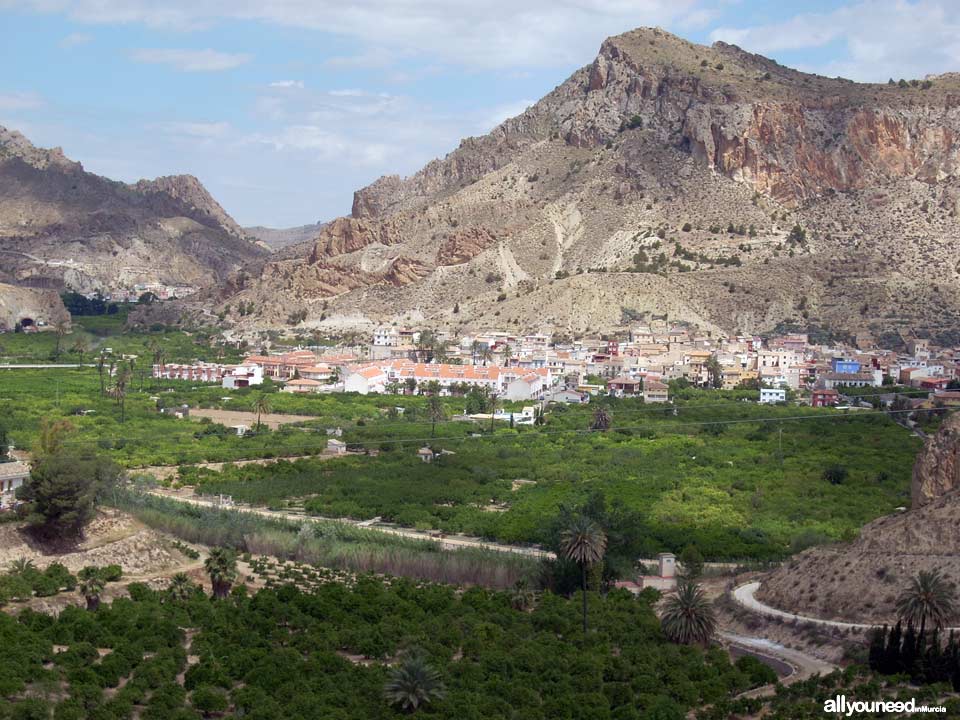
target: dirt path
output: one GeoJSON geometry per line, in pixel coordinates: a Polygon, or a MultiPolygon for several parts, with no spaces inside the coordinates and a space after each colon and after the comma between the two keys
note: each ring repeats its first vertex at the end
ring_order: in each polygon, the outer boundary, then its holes
{"type": "MultiPolygon", "coordinates": [[[[789,648],[770,640],[764,638],[750,637],[728,632],[719,632],[719,636],[730,645],[741,649],[754,656],[770,658],[789,667],[793,671],[781,681],[783,685],[789,685],[806,679],[817,674],[825,675],[837,670],[837,666],[803,652],[789,648]]],[[[773,695],[776,691],[775,685],[768,685],[745,692],[741,697],[764,697],[773,695]]]]}
{"type": "Polygon", "coordinates": [[[333,455],[316,454],[312,455],[296,455],[268,458],[259,458],[220,462],[208,462],[191,464],[148,466],[136,469],[137,472],[149,473],[153,475],[159,480],[165,480],[175,477],[180,467],[192,467],[210,469],[220,472],[227,465],[237,466],[250,465],[267,465],[282,461],[292,462],[297,460],[310,458],[319,460],[337,457],[343,457],[343,455],[333,455]]]}

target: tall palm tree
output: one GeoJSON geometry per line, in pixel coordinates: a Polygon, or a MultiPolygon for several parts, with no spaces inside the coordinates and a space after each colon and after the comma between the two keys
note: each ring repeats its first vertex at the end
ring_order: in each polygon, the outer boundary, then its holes
{"type": "Polygon", "coordinates": [[[480,356],[483,361],[485,367],[493,358],[493,352],[492,348],[489,344],[484,346],[481,350],[480,356]]]}
{"type": "Polygon", "coordinates": [[[89,346],[83,337],[78,337],[70,350],[77,355],[79,364],[82,364],[84,355],[88,352],[89,346]]]}
{"type": "Polygon", "coordinates": [[[560,555],[564,558],[574,562],[580,567],[583,599],[583,629],[585,634],[588,628],[587,611],[587,573],[588,567],[602,560],[606,549],[607,539],[602,529],[591,519],[582,515],[573,518],[561,535],[560,555]]]}
{"type": "Polygon", "coordinates": [[[479,340],[474,339],[471,343],[471,353],[472,363],[476,365],[480,354],[482,349],[482,346],[479,340]]]}
{"type": "Polygon", "coordinates": [[[132,372],[127,367],[121,367],[117,372],[115,383],[109,391],[109,395],[114,398],[120,408],[121,412],[120,422],[124,425],[125,419],[125,407],[126,389],[132,372]]]}
{"type": "Polygon", "coordinates": [[[257,416],[257,430],[261,430],[261,414],[269,414],[271,408],[269,397],[265,394],[260,394],[254,403],[253,409],[257,416]]]}
{"type": "Polygon", "coordinates": [[[227,597],[237,577],[237,569],[236,556],[231,550],[220,547],[211,549],[209,557],[204,561],[204,566],[210,578],[214,597],[220,599],[227,597]]]}
{"type": "Polygon", "coordinates": [[[508,367],[513,356],[513,351],[510,345],[506,344],[502,350],[502,356],[504,365],[508,367]]]}
{"type": "Polygon", "coordinates": [[[715,632],[716,620],[714,612],[705,594],[698,584],[685,580],[679,583],[675,594],[666,599],[660,625],[667,638],[676,643],[690,645],[694,644],[707,645],[715,632]]]}
{"type": "Polygon", "coordinates": [[[100,384],[100,391],[102,397],[105,393],[105,387],[104,372],[106,364],[106,354],[104,350],[101,350],[98,357],[97,364],[97,368],[100,384]]]}
{"type": "Polygon", "coordinates": [[[612,420],[611,419],[611,415],[607,408],[599,406],[594,410],[591,426],[592,430],[606,431],[610,428],[612,420]]]}
{"type": "Polygon", "coordinates": [[[99,568],[92,566],[87,566],[80,570],[77,575],[78,583],[77,587],[79,594],[85,598],[88,611],[93,611],[97,610],[100,604],[101,596],[106,584],[99,568]]]}
{"type": "Polygon", "coordinates": [[[399,707],[403,712],[413,713],[420,707],[444,696],[445,689],[438,671],[430,665],[422,651],[415,649],[405,654],[399,665],[391,670],[384,687],[384,696],[390,704],[399,707]]]}
{"type": "Polygon", "coordinates": [[[66,322],[62,321],[58,321],[51,324],[56,337],[56,341],[54,354],[58,359],[61,354],[63,337],[67,334],[68,326],[66,322]]]}
{"type": "Polygon", "coordinates": [[[443,421],[445,417],[445,410],[442,402],[439,396],[435,395],[431,395],[428,400],[427,412],[431,422],[431,437],[435,437],[435,430],[437,422],[443,421]]]}
{"type": "Polygon", "coordinates": [[[515,609],[521,611],[529,610],[535,603],[536,599],[536,595],[525,580],[519,580],[514,586],[510,600],[511,606],[515,609]]]}
{"type": "Polygon", "coordinates": [[[197,589],[197,585],[193,582],[187,574],[183,572],[179,572],[172,576],[169,584],[167,588],[167,592],[170,599],[175,602],[182,602],[190,599],[195,593],[197,589]]]}
{"type": "Polygon", "coordinates": [[[932,622],[936,630],[942,629],[952,617],[956,615],[958,610],[955,594],[938,568],[931,571],[920,571],[917,576],[910,580],[910,584],[897,599],[896,608],[900,620],[920,627],[920,637],[923,637],[928,619],[932,622]]]}

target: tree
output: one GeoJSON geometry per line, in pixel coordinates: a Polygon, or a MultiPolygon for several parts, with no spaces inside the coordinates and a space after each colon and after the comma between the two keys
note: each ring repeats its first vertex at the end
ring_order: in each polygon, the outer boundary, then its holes
{"type": "Polygon", "coordinates": [[[493,351],[492,347],[488,344],[482,346],[480,354],[480,357],[482,360],[485,367],[493,358],[493,351]]]}
{"type": "Polygon", "coordinates": [[[120,421],[122,425],[125,421],[125,408],[126,388],[132,373],[127,367],[123,367],[117,371],[115,382],[108,393],[116,402],[120,406],[121,414],[120,421]]]}
{"type": "Polygon", "coordinates": [[[231,550],[219,547],[211,549],[209,557],[204,561],[204,566],[210,578],[214,597],[218,599],[222,599],[227,597],[233,584],[237,577],[237,571],[236,556],[231,550]]]}
{"type": "Polygon", "coordinates": [[[513,350],[509,344],[505,344],[502,350],[502,357],[504,365],[508,367],[513,356],[513,350]]]}
{"type": "Polygon", "coordinates": [[[715,389],[723,388],[723,370],[716,356],[712,354],[705,364],[705,368],[708,373],[708,380],[709,386],[715,389]]]}
{"type": "Polygon", "coordinates": [[[683,574],[686,579],[693,579],[699,577],[702,573],[704,565],[704,559],[697,546],[692,544],[686,546],[680,555],[680,559],[683,569],[683,574]]]}
{"type": "Polygon", "coordinates": [[[898,618],[910,625],[919,624],[920,639],[924,637],[927,621],[931,621],[936,630],[942,629],[957,612],[955,593],[938,568],[931,571],[920,571],[898,598],[896,604],[898,618]]]}
{"type": "Polygon", "coordinates": [[[519,580],[514,585],[510,600],[511,605],[515,610],[524,611],[531,609],[534,605],[536,600],[536,595],[525,580],[519,580]]]}
{"type": "Polygon", "coordinates": [[[678,585],[676,593],[667,599],[661,619],[661,628],[668,639],[675,643],[691,645],[695,644],[708,645],[716,629],[716,620],[714,612],[705,594],[698,584],[688,580],[682,580],[678,585]]]}
{"type": "Polygon", "coordinates": [[[88,610],[93,611],[97,610],[100,604],[101,596],[106,584],[99,568],[92,566],[87,566],[80,570],[77,576],[78,582],[77,590],[85,598],[88,610]]]}
{"type": "Polygon", "coordinates": [[[120,476],[120,468],[108,458],[97,455],[94,451],[60,448],[53,452],[40,455],[34,462],[28,479],[18,491],[18,497],[30,503],[26,524],[34,534],[44,541],[56,540],[70,544],[82,537],[83,529],[94,517],[96,499],[99,493],[116,484],[120,476]]]}
{"type": "Polygon", "coordinates": [[[68,323],[61,321],[57,321],[51,325],[56,337],[56,342],[54,352],[54,357],[59,359],[62,349],[62,341],[68,330],[68,323]]]}
{"type": "Polygon", "coordinates": [[[42,418],[40,425],[39,434],[35,449],[35,455],[46,455],[58,452],[62,447],[65,439],[68,434],[74,430],[74,425],[65,419],[55,420],[48,418],[42,418]]]}
{"type": "Polygon", "coordinates": [[[431,437],[435,437],[435,429],[437,422],[443,421],[446,416],[443,404],[439,396],[435,395],[431,395],[428,400],[427,408],[428,416],[431,422],[431,437]]]}
{"type": "Polygon", "coordinates": [[[78,361],[81,365],[83,362],[84,355],[88,352],[89,348],[87,343],[83,337],[78,337],[71,348],[71,352],[75,353],[78,357],[78,361]]]}
{"type": "Polygon", "coordinates": [[[573,518],[561,534],[561,554],[564,558],[577,564],[581,575],[583,630],[585,634],[588,628],[587,609],[587,571],[590,566],[601,561],[604,557],[607,541],[607,537],[601,528],[590,518],[582,514],[573,518]]]}
{"type": "Polygon", "coordinates": [[[175,602],[183,602],[190,599],[197,592],[197,586],[186,573],[180,572],[173,575],[167,588],[167,592],[170,599],[175,602]]]}
{"type": "Polygon", "coordinates": [[[97,360],[97,365],[96,365],[98,373],[100,385],[100,393],[102,397],[105,393],[105,387],[104,372],[106,364],[106,353],[102,349],[97,360]]]}
{"type": "Polygon", "coordinates": [[[269,397],[265,394],[260,394],[253,404],[253,409],[257,416],[257,421],[256,425],[258,432],[261,428],[261,414],[269,414],[271,407],[269,397]]]}
{"type": "Polygon", "coordinates": [[[607,408],[601,405],[596,407],[592,416],[591,429],[594,430],[605,431],[609,429],[612,421],[610,413],[607,408]]]}
{"type": "Polygon", "coordinates": [[[438,671],[430,665],[424,653],[417,648],[406,653],[399,665],[391,670],[384,687],[384,694],[389,704],[399,707],[402,711],[411,713],[433,700],[442,698],[446,692],[438,671]]]}

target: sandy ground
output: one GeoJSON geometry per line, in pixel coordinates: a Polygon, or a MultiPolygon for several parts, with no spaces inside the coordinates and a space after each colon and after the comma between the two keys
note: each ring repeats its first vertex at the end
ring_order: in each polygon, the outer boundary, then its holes
{"type": "MultiPolygon", "coordinates": [[[[209,409],[196,409],[190,408],[189,419],[197,421],[203,418],[209,418],[214,422],[227,426],[244,425],[253,428],[257,423],[257,414],[252,412],[209,409]]],[[[317,417],[309,416],[268,413],[261,415],[260,421],[272,430],[276,430],[283,425],[315,420],[317,417]]]]}

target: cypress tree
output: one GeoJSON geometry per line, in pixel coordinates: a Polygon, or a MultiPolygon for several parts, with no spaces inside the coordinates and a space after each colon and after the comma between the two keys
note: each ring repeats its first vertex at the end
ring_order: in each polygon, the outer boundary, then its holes
{"type": "Polygon", "coordinates": [[[886,639],[889,633],[888,628],[885,624],[882,628],[873,628],[870,635],[869,656],[869,665],[870,669],[876,672],[883,672],[886,646],[886,639]]]}
{"type": "Polygon", "coordinates": [[[900,621],[891,629],[885,651],[883,664],[881,672],[884,674],[894,674],[899,672],[900,665],[902,626],[900,621]]]}
{"type": "Polygon", "coordinates": [[[918,640],[916,631],[910,622],[903,637],[900,655],[900,663],[899,672],[907,674],[914,678],[917,670],[918,662],[918,640]]]}

